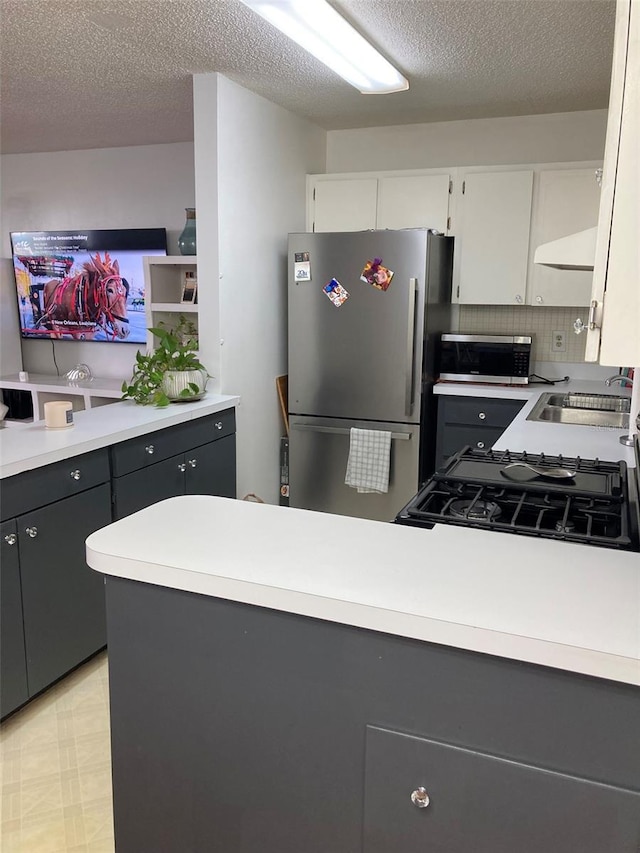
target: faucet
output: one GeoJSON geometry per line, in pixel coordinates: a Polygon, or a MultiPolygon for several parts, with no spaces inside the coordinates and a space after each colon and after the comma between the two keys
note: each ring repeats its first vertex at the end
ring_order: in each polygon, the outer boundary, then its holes
{"type": "Polygon", "coordinates": [[[631,388],[633,385],[633,380],[629,377],[622,374],[618,374],[608,378],[605,381],[605,385],[610,386],[613,382],[618,381],[627,383],[631,388]]]}

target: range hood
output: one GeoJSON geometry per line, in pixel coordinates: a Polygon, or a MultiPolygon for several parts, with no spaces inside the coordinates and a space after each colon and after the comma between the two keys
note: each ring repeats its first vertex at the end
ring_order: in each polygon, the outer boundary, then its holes
{"type": "Polygon", "coordinates": [[[562,269],[587,270],[593,270],[594,266],[597,226],[583,231],[578,232],[557,240],[542,244],[536,249],[534,256],[534,263],[562,269]]]}

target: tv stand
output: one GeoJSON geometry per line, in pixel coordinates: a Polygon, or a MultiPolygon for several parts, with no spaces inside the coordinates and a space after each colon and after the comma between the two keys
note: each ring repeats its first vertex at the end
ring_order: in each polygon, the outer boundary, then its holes
{"type": "Polygon", "coordinates": [[[122,397],[122,379],[96,377],[88,381],[71,381],[62,376],[29,373],[28,381],[20,381],[19,373],[0,377],[0,389],[18,390],[31,393],[33,404],[33,418],[21,420],[5,419],[5,426],[19,426],[44,419],[44,403],[55,400],[71,400],[75,412],[115,402],[122,397]]]}

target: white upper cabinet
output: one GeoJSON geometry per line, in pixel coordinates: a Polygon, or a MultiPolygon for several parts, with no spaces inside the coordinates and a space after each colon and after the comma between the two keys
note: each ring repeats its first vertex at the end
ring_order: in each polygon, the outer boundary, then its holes
{"type": "Polygon", "coordinates": [[[593,168],[544,170],[537,174],[529,257],[529,274],[527,292],[527,302],[532,305],[549,306],[585,306],[589,304],[593,275],[592,271],[559,269],[532,263],[535,251],[539,245],[597,226],[600,191],[596,178],[596,163],[593,168]]]}
{"type": "Polygon", "coordinates": [[[310,230],[322,232],[360,231],[376,228],[376,215],[378,184],[377,178],[345,178],[338,180],[319,180],[314,183],[312,189],[312,222],[310,230]]]}
{"type": "Polygon", "coordinates": [[[639,161],[640,139],[640,0],[617,0],[613,65],[603,172],[602,194],[599,213],[591,308],[586,354],[586,360],[613,366],[640,366],[640,251],[638,247],[640,230],[639,211],[640,173],[639,161]]]}
{"type": "Polygon", "coordinates": [[[447,173],[433,175],[391,176],[380,178],[378,184],[377,229],[396,229],[420,227],[430,228],[446,234],[448,229],[450,175],[447,173]]]}
{"type": "Polygon", "coordinates": [[[457,302],[465,304],[521,304],[525,302],[534,171],[513,171],[467,172],[463,177],[464,185],[462,198],[460,224],[456,231],[456,248],[457,264],[454,292],[457,302]]]}
{"type": "Polygon", "coordinates": [[[450,188],[450,171],[429,171],[429,172],[394,174],[383,173],[372,175],[317,175],[308,177],[308,229],[318,232],[351,231],[374,229],[395,229],[425,227],[447,233],[448,227],[450,188]]]}

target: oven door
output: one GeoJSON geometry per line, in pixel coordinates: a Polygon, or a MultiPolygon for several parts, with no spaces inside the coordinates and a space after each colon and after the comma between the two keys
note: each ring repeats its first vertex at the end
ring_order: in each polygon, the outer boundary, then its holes
{"type": "Polygon", "coordinates": [[[440,380],[505,383],[514,384],[527,384],[530,370],[530,356],[531,344],[529,338],[507,338],[499,336],[443,335],[440,352],[440,380]]]}

